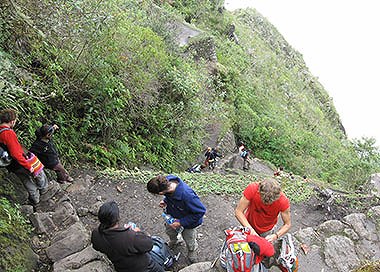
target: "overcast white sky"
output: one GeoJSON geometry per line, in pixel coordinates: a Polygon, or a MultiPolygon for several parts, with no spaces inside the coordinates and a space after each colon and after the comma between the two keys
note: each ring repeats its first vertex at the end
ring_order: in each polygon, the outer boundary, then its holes
{"type": "Polygon", "coordinates": [[[380,50],[380,0],[259,0],[225,0],[226,9],[232,10],[238,8],[253,7],[271,22],[291,45],[304,56],[304,60],[314,76],[318,77],[321,83],[333,99],[335,105],[344,125],[349,138],[359,138],[363,136],[375,138],[378,146],[380,145],[380,86],[379,82],[380,50]]]}

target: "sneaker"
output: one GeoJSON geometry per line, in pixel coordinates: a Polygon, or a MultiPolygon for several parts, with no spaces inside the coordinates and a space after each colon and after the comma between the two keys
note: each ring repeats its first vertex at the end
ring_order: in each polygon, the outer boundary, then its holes
{"type": "Polygon", "coordinates": [[[71,177],[68,177],[67,182],[73,183],[72,182],[75,180],[71,177]]]}

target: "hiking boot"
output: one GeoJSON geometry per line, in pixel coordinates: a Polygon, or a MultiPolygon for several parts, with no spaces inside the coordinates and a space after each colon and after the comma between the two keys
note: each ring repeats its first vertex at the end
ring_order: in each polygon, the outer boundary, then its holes
{"type": "Polygon", "coordinates": [[[191,264],[199,262],[198,258],[198,254],[196,250],[192,251],[190,251],[188,252],[188,256],[187,256],[189,261],[191,264]]]}
{"type": "Polygon", "coordinates": [[[30,205],[35,206],[39,204],[40,202],[41,201],[37,200],[29,198],[29,201],[28,201],[30,205]]]}

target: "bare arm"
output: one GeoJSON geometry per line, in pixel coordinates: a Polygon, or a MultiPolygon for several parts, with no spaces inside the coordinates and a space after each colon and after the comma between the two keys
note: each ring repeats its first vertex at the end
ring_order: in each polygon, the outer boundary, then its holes
{"type": "Polygon", "coordinates": [[[285,234],[290,230],[291,226],[291,215],[290,208],[289,208],[283,212],[281,212],[281,217],[284,224],[283,225],[277,232],[277,233],[279,237],[285,234]]]}
{"type": "Polygon", "coordinates": [[[279,230],[274,234],[269,235],[265,238],[270,242],[272,242],[274,241],[285,234],[290,230],[291,226],[291,215],[290,208],[289,208],[283,212],[281,212],[281,216],[283,223],[283,224],[279,230]]]}
{"type": "Polygon", "coordinates": [[[251,230],[251,234],[258,235],[256,232],[252,227],[248,221],[244,214],[245,210],[249,207],[250,203],[250,201],[243,195],[239,201],[239,202],[235,210],[235,216],[236,218],[240,223],[243,227],[249,227],[251,230]]]}

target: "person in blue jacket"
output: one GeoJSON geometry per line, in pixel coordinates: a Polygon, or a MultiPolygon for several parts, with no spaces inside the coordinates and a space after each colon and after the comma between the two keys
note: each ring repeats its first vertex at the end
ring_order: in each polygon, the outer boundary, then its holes
{"type": "Polygon", "coordinates": [[[166,232],[170,239],[169,246],[174,247],[178,242],[178,232],[177,230],[183,227],[182,236],[186,244],[188,251],[188,258],[191,263],[197,262],[197,251],[198,245],[196,240],[197,234],[196,228],[203,223],[203,216],[205,215],[206,209],[195,192],[183,181],[179,177],[172,175],[164,176],[160,175],[151,179],[147,184],[147,190],[151,193],[165,196],[159,205],[162,208],[166,208],[166,212],[176,219],[171,225],[166,224],[166,232]]]}

